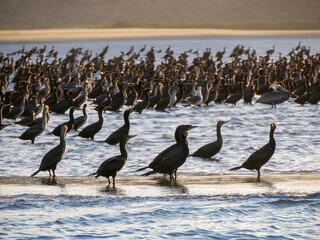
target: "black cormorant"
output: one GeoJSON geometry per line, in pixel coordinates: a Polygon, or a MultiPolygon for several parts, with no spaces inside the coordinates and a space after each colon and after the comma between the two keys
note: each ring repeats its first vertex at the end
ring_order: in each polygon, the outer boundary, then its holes
{"type": "Polygon", "coordinates": [[[180,125],[176,128],[175,133],[175,139],[176,143],[167,148],[157,155],[157,156],[148,166],[141,168],[135,171],[140,171],[144,170],[148,168],[154,169],[162,160],[167,154],[180,145],[181,145],[181,134],[183,131],[187,131],[197,127],[198,126],[186,125],[180,125]]]}
{"type": "Polygon", "coordinates": [[[268,143],[250,155],[248,159],[240,166],[230,169],[232,171],[239,170],[237,169],[245,168],[251,170],[257,170],[258,174],[257,182],[258,181],[259,183],[260,179],[260,168],[266,163],[267,163],[274,153],[276,145],[276,143],[274,137],[274,132],[276,128],[276,124],[272,123],[270,126],[269,141],[268,143]]]}
{"type": "Polygon", "coordinates": [[[217,136],[217,140],[214,142],[209,143],[201,147],[197,150],[196,150],[192,156],[197,157],[206,158],[210,158],[215,155],[221,150],[223,143],[223,141],[221,133],[221,128],[224,124],[228,122],[229,121],[219,121],[216,126],[217,136]]]}
{"type": "Polygon", "coordinates": [[[141,175],[144,176],[148,176],[152,174],[157,173],[169,174],[171,183],[177,182],[176,181],[176,172],[179,167],[183,165],[187,158],[189,154],[188,142],[187,141],[188,131],[184,130],[185,131],[180,131],[181,140],[181,144],[169,152],[154,166],[152,171],[151,171],[141,175]]]}
{"type": "Polygon", "coordinates": [[[36,172],[31,175],[31,177],[36,175],[37,174],[41,171],[48,171],[51,178],[51,171],[52,169],[53,177],[55,177],[55,170],[58,164],[61,160],[65,153],[66,149],[66,133],[68,128],[65,124],[61,127],[60,138],[60,144],[45,154],[42,160],[39,168],[36,172]]]}
{"type": "Polygon", "coordinates": [[[98,121],[87,126],[80,131],[78,135],[79,136],[83,138],[91,139],[94,140],[94,136],[100,131],[103,125],[103,117],[102,112],[108,107],[100,106],[98,110],[99,121],[98,119],[98,121]]]}
{"type": "Polygon", "coordinates": [[[126,144],[128,140],[136,136],[136,135],[126,135],[121,138],[119,146],[120,146],[120,151],[121,155],[115,156],[110,158],[106,160],[101,164],[96,172],[90,175],[95,175],[96,179],[100,176],[104,176],[104,177],[108,178],[108,186],[109,188],[111,182],[110,181],[109,177],[111,176],[113,179],[113,188],[115,188],[115,178],[118,172],[120,171],[127,161],[128,157],[128,154],[126,148],[126,144]]]}
{"type": "Polygon", "coordinates": [[[88,119],[88,115],[86,109],[87,108],[87,104],[84,104],[83,107],[83,116],[78,117],[74,119],[74,130],[76,131],[86,123],[88,119]]]}
{"type": "Polygon", "coordinates": [[[126,109],[123,116],[125,124],[121,127],[109,135],[109,137],[103,142],[106,142],[111,145],[115,145],[119,143],[122,136],[130,134],[129,133],[130,127],[129,116],[132,111],[131,109],[126,109]]]}
{"type": "Polygon", "coordinates": [[[47,106],[46,105],[43,109],[42,121],[41,124],[35,125],[32,126],[27,129],[19,138],[23,140],[31,140],[33,144],[34,142],[36,137],[40,135],[45,129],[47,124],[46,117],[47,112],[49,111],[49,107],[47,106]]]}
{"type": "Polygon", "coordinates": [[[60,136],[61,128],[63,125],[67,125],[68,128],[67,133],[73,130],[75,121],[74,118],[74,114],[73,116],[75,109],[74,107],[71,107],[69,111],[69,121],[61,124],[56,127],[52,132],[55,136],[60,136]]]}

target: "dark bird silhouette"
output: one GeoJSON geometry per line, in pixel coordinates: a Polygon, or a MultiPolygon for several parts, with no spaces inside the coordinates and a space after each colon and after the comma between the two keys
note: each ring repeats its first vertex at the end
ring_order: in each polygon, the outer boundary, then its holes
{"type": "Polygon", "coordinates": [[[48,171],[51,178],[51,170],[53,174],[53,177],[55,177],[55,171],[58,164],[61,160],[65,153],[66,149],[66,133],[68,128],[65,124],[61,127],[60,138],[60,144],[46,153],[42,159],[39,169],[34,173],[30,176],[32,177],[39,173],[41,171],[48,171]]]}
{"type": "Polygon", "coordinates": [[[87,108],[87,104],[84,104],[83,107],[83,116],[78,117],[74,119],[74,130],[76,131],[86,123],[88,119],[88,115],[86,109],[87,108]]]}
{"type": "Polygon", "coordinates": [[[100,131],[103,125],[103,117],[102,112],[108,107],[100,106],[98,110],[99,121],[98,119],[98,121],[87,126],[80,131],[78,135],[79,136],[83,138],[91,139],[94,140],[94,136],[100,131]]]}
{"type": "Polygon", "coordinates": [[[189,154],[188,142],[187,141],[188,131],[182,131],[181,130],[180,135],[181,144],[179,145],[171,151],[166,154],[153,168],[153,170],[144,174],[141,175],[144,176],[148,176],[152,174],[157,173],[169,174],[171,183],[177,182],[176,181],[176,173],[179,167],[183,165],[187,158],[189,154]]]}
{"type": "Polygon", "coordinates": [[[276,124],[272,123],[270,126],[269,141],[268,143],[250,155],[248,159],[240,166],[230,169],[232,171],[238,170],[242,168],[245,168],[251,170],[257,170],[258,175],[257,180],[259,183],[260,179],[260,168],[266,163],[267,163],[274,153],[276,145],[276,142],[274,138],[274,132],[276,128],[276,124]]]}
{"type": "Polygon", "coordinates": [[[69,114],[69,121],[61,124],[56,127],[52,132],[52,134],[56,136],[60,136],[61,128],[63,125],[67,125],[68,128],[67,133],[71,131],[72,129],[73,131],[75,121],[74,118],[74,113],[75,109],[73,106],[71,109],[70,107],[69,114]]]}
{"type": "Polygon", "coordinates": [[[32,143],[34,143],[36,137],[38,137],[45,129],[47,124],[46,115],[49,110],[48,106],[45,106],[43,109],[42,121],[41,124],[35,125],[34,125],[30,127],[23,133],[22,134],[19,138],[22,140],[31,140],[32,143]]]}
{"type": "Polygon", "coordinates": [[[132,111],[131,109],[126,109],[123,116],[125,124],[124,125],[109,135],[109,137],[103,142],[105,142],[111,145],[115,145],[119,143],[121,138],[124,136],[129,134],[130,127],[129,116],[132,111]]]}
{"type": "Polygon", "coordinates": [[[117,174],[123,167],[126,163],[128,158],[128,154],[126,148],[126,144],[128,140],[136,136],[137,135],[131,135],[133,136],[128,135],[124,135],[121,139],[119,145],[121,154],[117,156],[113,157],[110,158],[106,160],[101,164],[96,172],[89,175],[95,175],[96,179],[100,176],[106,177],[108,180],[108,188],[111,184],[109,176],[110,177],[111,176],[113,180],[113,188],[115,188],[115,179],[117,174]]]}
{"type": "Polygon", "coordinates": [[[165,156],[177,147],[181,145],[181,133],[185,131],[188,131],[192,129],[197,127],[198,126],[186,125],[180,125],[176,128],[175,133],[175,141],[177,142],[164,150],[159,154],[157,156],[148,166],[141,168],[135,171],[140,171],[144,170],[148,168],[154,169],[162,160],[165,156]]]}
{"type": "Polygon", "coordinates": [[[209,143],[201,147],[197,150],[196,150],[192,156],[197,157],[206,158],[210,158],[215,155],[221,150],[223,143],[223,141],[221,133],[221,128],[224,124],[228,122],[229,121],[219,121],[216,126],[217,136],[217,140],[214,142],[209,143]]]}

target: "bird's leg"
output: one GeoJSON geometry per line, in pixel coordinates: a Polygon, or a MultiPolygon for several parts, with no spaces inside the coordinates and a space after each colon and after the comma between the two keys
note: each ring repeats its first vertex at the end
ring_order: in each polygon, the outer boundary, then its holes
{"type": "Polygon", "coordinates": [[[177,170],[175,170],[174,173],[174,179],[175,183],[177,179],[177,172],[176,174],[177,170]]]}
{"type": "Polygon", "coordinates": [[[111,183],[109,177],[107,177],[108,181],[108,185],[107,188],[109,188],[111,183]]]}
{"type": "Polygon", "coordinates": [[[55,172],[56,171],[52,169],[53,174],[53,178],[55,178],[56,177],[55,172]]]}
{"type": "Polygon", "coordinates": [[[50,168],[48,171],[49,173],[49,174],[50,179],[52,175],[51,174],[50,168]]]}
{"type": "Polygon", "coordinates": [[[170,182],[172,186],[174,183],[174,178],[173,173],[170,173],[170,182]]]}
{"type": "Polygon", "coordinates": [[[113,188],[115,188],[115,176],[112,176],[113,180],[113,188]]]}
{"type": "Polygon", "coordinates": [[[260,182],[260,169],[257,169],[258,174],[257,181],[258,182],[260,182]]]}

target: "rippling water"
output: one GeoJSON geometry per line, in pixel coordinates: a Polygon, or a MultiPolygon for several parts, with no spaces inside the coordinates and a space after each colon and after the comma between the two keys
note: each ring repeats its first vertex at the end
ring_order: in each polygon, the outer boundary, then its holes
{"type": "MultiPolygon", "coordinates": [[[[298,194],[294,193],[258,194],[239,195],[235,194],[218,195],[213,193],[202,195],[191,195],[178,191],[173,187],[165,187],[170,192],[162,196],[132,197],[117,191],[112,193],[104,192],[97,196],[36,194],[0,195],[0,238],[7,239],[50,239],[63,237],[67,239],[110,238],[137,239],[141,238],[218,239],[254,239],[258,238],[271,239],[319,239],[320,199],[319,192],[298,194]]],[[[189,157],[184,165],[178,170],[178,174],[187,175],[227,174],[229,168],[239,165],[256,149],[268,142],[269,126],[272,121],[278,125],[275,134],[277,145],[274,157],[262,168],[262,178],[269,174],[298,173],[302,172],[319,173],[320,169],[320,130],[319,105],[308,105],[301,107],[290,100],[275,109],[265,105],[246,105],[241,101],[235,106],[214,103],[198,108],[178,106],[165,112],[146,110],[141,114],[131,113],[131,134],[138,134],[128,144],[129,160],[118,176],[138,175],[135,170],[148,164],[162,150],[174,142],[173,135],[175,128],[182,123],[188,123],[199,126],[189,132],[189,146],[191,154],[199,147],[216,139],[216,123],[220,120],[230,120],[221,128],[224,141],[223,149],[215,156],[220,161],[212,161],[189,157]]],[[[278,52],[287,53],[301,41],[302,45],[311,46],[311,52],[320,51],[320,42],[318,38],[221,38],[106,41],[47,44],[49,50],[53,44],[61,57],[74,46],[92,50],[94,54],[101,51],[107,43],[110,47],[106,58],[110,58],[128,50],[133,44],[138,50],[144,45],[164,50],[170,45],[176,56],[188,49],[203,51],[207,48],[212,48],[213,53],[227,46],[227,55],[238,44],[256,49],[258,55],[263,54],[275,44],[276,50],[274,57],[278,57],[278,52]]],[[[27,127],[12,125],[0,132],[0,176],[29,176],[37,169],[44,154],[59,143],[59,139],[48,134],[59,124],[68,120],[68,116],[52,114],[46,132],[36,139],[35,144],[17,139],[27,127]]],[[[56,172],[57,176],[85,176],[95,171],[101,162],[119,152],[118,146],[111,146],[99,142],[123,124],[122,113],[107,112],[103,115],[105,119],[103,128],[95,137],[97,141],[89,141],[75,136],[77,132],[71,132],[67,137],[67,151],[56,172]]],[[[8,53],[21,49],[22,45],[16,44],[0,44],[0,52],[8,53]]],[[[97,121],[97,115],[90,105],[88,124],[97,121]]],[[[42,47],[44,44],[25,44],[27,49],[36,46],[42,47]]],[[[239,174],[246,173],[257,175],[247,170],[239,170],[239,174]]],[[[41,172],[39,176],[47,176],[47,172],[41,172]]],[[[77,111],[75,115],[79,116],[83,112],[77,111]]],[[[156,61],[162,61],[159,54],[156,61]]]]}

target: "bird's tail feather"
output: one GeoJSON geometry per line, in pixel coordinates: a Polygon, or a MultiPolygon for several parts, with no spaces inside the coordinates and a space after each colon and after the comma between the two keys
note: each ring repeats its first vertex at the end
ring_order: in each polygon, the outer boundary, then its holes
{"type": "Polygon", "coordinates": [[[135,170],[136,172],[144,170],[148,168],[149,167],[145,167],[135,170]]]}
{"type": "Polygon", "coordinates": [[[32,177],[39,173],[40,171],[41,170],[37,170],[36,172],[31,175],[31,177],[32,177]]]}
{"type": "Polygon", "coordinates": [[[230,171],[234,171],[238,170],[242,168],[242,166],[240,166],[233,168],[229,169],[230,171]]]}
{"type": "Polygon", "coordinates": [[[156,173],[156,171],[152,171],[145,173],[140,176],[148,176],[152,174],[156,173]]]}

